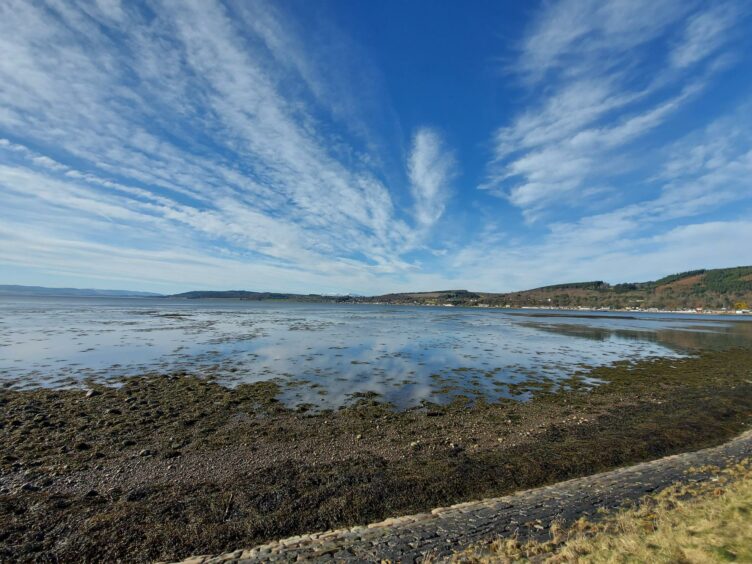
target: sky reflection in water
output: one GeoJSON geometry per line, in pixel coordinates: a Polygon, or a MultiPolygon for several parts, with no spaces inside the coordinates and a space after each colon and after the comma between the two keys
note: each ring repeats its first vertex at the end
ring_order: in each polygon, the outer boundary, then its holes
{"type": "Polygon", "coordinates": [[[443,402],[458,394],[527,398],[525,393],[513,395],[507,385],[532,380],[557,380],[587,366],[604,365],[618,360],[681,355],[694,350],[752,344],[752,323],[735,319],[651,314],[617,317],[544,314],[540,312],[478,309],[266,303],[231,301],[183,301],[159,299],[1,298],[0,303],[0,382],[15,387],[81,385],[87,379],[102,381],[128,375],[179,370],[213,376],[228,384],[275,379],[283,385],[282,399],[289,405],[308,403],[318,407],[335,407],[353,398],[353,394],[373,392],[403,408],[425,400],[443,402]]]}

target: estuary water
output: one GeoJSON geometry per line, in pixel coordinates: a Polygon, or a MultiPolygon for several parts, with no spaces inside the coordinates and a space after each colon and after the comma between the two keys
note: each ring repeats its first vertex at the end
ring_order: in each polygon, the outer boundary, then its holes
{"type": "Polygon", "coordinates": [[[215,379],[226,385],[274,379],[282,388],[280,399],[290,406],[308,404],[316,408],[333,408],[373,393],[403,409],[425,401],[446,402],[459,395],[488,398],[515,397],[524,400],[531,394],[520,383],[540,382],[549,385],[594,366],[653,357],[679,357],[704,349],[752,345],[752,321],[731,316],[697,316],[681,314],[617,313],[372,305],[317,304],[228,300],[178,300],[162,298],[0,298],[0,385],[13,388],[86,386],[93,382],[117,383],[123,376],[181,371],[215,379]]]}

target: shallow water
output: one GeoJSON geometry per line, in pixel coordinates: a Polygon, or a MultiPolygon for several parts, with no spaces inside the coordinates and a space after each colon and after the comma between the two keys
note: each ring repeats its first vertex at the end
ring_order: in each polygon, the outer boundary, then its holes
{"type": "Polygon", "coordinates": [[[456,395],[527,398],[531,392],[509,384],[534,381],[551,384],[586,367],[658,356],[680,356],[701,349],[752,344],[752,322],[736,318],[661,314],[583,314],[579,312],[548,313],[535,310],[510,310],[369,305],[312,304],[226,300],[190,300],[110,298],[5,298],[0,298],[0,384],[18,388],[38,386],[78,386],[90,381],[106,381],[129,375],[180,370],[213,377],[226,384],[276,379],[283,387],[282,400],[289,405],[307,403],[317,407],[337,407],[361,394],[374,393],[402,408],[428,401],[446,402],[456,395]]]}

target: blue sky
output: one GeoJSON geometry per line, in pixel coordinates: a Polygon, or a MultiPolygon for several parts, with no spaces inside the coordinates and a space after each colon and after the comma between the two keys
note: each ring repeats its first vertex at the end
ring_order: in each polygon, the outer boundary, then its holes
{"type": "Polygon", "coordinates": [[[227,2],[25,2],[0,3],[0,283],[127,288],[168,292],[199,288],[372,293],[453,288],[504,291],[575,280],[641,281],[688,269],[752,264],[752,7],[749,2],[665,0],[506,2],[299,0],[227,2]]]}

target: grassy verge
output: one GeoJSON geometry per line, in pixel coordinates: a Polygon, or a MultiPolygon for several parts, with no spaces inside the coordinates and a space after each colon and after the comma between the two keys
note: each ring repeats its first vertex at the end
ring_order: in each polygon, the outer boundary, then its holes
{"type": "Polygon", "coordinates": [[[567,529],[555,528],[552,540],[544,543],[533,542],[522,544],[513,539],[495,541],[485,546],[474,547],[452,557],[453,562],[481,563],[486,564],[507,562],[592,563],[627,563],[634,562],[703,564],[717,562],[752,562],[752,459],[722,471],[710,481],[690,485],[678,484],[643,499],[637,507],[606,516],[595,524],[582,519],[567,529]]]}

